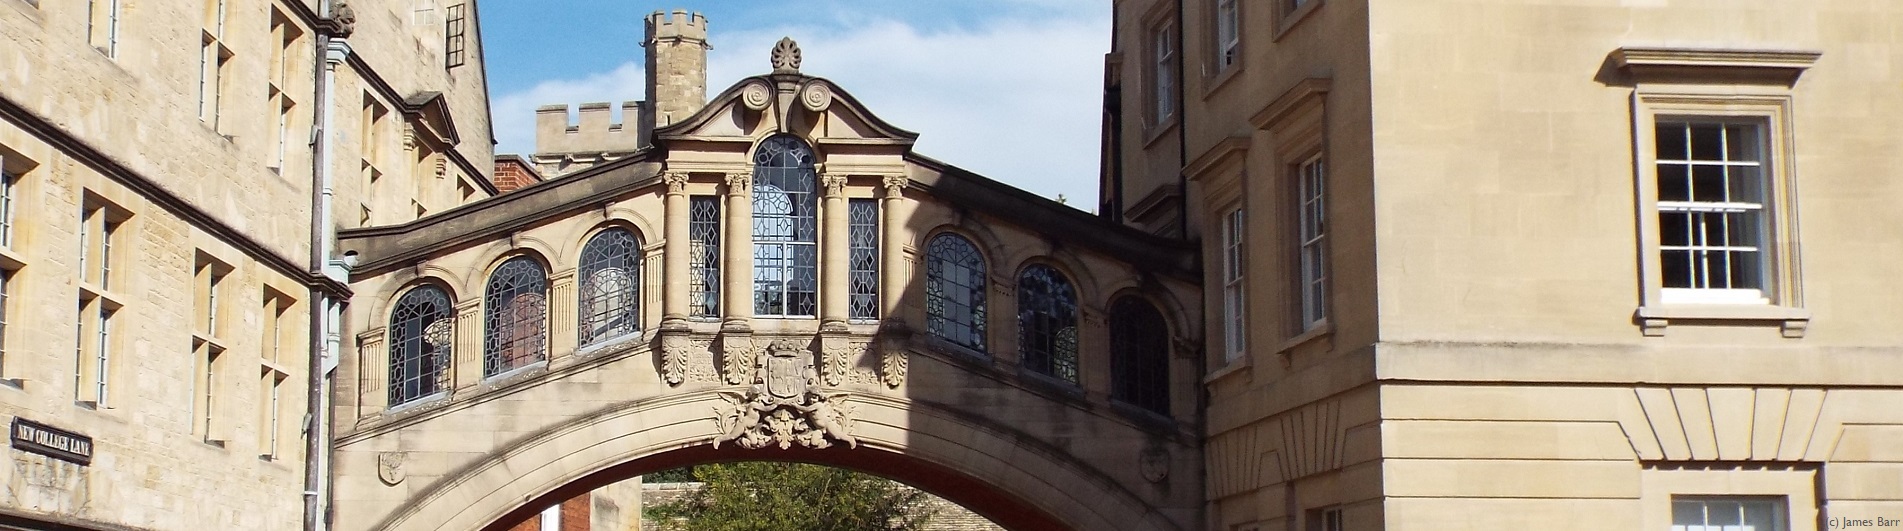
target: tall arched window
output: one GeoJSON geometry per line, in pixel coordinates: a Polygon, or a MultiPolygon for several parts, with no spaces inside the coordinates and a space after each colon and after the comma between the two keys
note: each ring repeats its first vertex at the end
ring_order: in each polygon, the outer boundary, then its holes
{"type": "Polygon", "coordinates": [[[986,347],[986,269],[983,257],[969,240],[954,234],[944,233],[936,236],[928,243],[926,255],[926,290],[927,330],[931,335],[955,344],[983,352],[986,347]]]}
{"type": "Polygon", "coordinates": [[[1071,283],[1058,271],[1046,265],[1033,265],[1026,268],[1019,277],[1017,295],[1021,364],[1029,370],[1073,383],[1078,383],[1077,364],[1077,297],[1071,283]]]}
{"type": "Polygon", "coordinates": [[[389,367],[388,406],[395,406],[448,389],[449,369],[454,333],[454,309],[444,290],[431,286],[422,286],[409,291],[398,300],[391,313],[388,328],[389,367]]]}
{"type": "Polygon", "coordinates": [[[582,250],[578,272],[579,344],[585,346],[599,340],[614,338],[637,332],[640,326],[639,297],[641,246],[634,234],[626,229],[612,228],[601,232],[589,240],[582,250]]]}
{"type": "Polygon", "coordinates": [[[1161,313],[1150,303],[1136,296],[1126,296],[1118,299],[1111,305],[1109,318],[1112,372],[1112,398],[1165,416],[1169,416],[1168,375],[1168,355],[1169,349],[1168,326],[1161,313]]]}
{"type": "Polygon", "coordinates": [[[540,263],[526,255],[507,260],[493,272],[487,285],[485,297],[486,327],[484,376],[493,376],[546,359],[547,287],[546,274],[540,263]]]}
{"type": "Polygon", "coordinates": [[[761,316],[813,317],[817,313],[818,265],[816,202],[817,177],[814,152],[802,141],[792,135],[778,135],[763,141],[755,154],[752,188],[755,314],[761,316]]]}

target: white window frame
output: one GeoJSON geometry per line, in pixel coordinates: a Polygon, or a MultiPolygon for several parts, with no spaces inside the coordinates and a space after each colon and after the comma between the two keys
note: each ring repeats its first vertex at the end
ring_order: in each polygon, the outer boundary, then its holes
{"type": "Polygon", "coordinates": [[[1231,361],[1241,358],[1246,350],[1246,261],[1246,216],[1244,208],[1238,207],[1223,214],[1222,241],[1223,306],[1223,320],[1225,348],[1225,360],[1231,361]]]}
{"type": "Polygon", "coordinates": [[[1215,55],[1214,60],[1218,73],[1233,68],[1240,58],[1240,0],[1213,0],[1216,25],[1214,48],[1215,55]]]}
{"type": "Polygon", "coordinates": [[[1329,309],[1328,266],[1326,239],[1327,207],[1326,196],[1326,167],[1322,156],[1317,154],[1296,166],[1298,227],[1297,237],[1300,269],[1300,328],[1304,331],[1315,329],[1326,321],[1329,309]]]}
{"type": "Polygon", "coordinates": [[[4,169],[5,159],[4,155],[0,155],[0,247],[12,248],[14,243],[17,212],[16,193],[19,186],[20,177],[14,173],[4,169]]]}
{"type": "Polygon", "coordinates": [[[1159,128],[1173,119],[1176,113],[1174,96],[1178,82],[1174,67],[1177,53],[1175,41],[1173,37],[1173,25],[1171,19],[1164,19],[1150,26],[1147,42],[1150,60],[1146,69],[1149,73],[1150,107],[1149,119],[1151,128],[1159,128]]]}
{"type": "Polygon", "coordinates": [[[1732,278],[1729,268],[1721,272],[1713,272],[1709,266],[1702,268],[1691,268],[1693,287],[1664,287],[1665,278],[1661,277],[1661,299],[1666,303],[1715,304],[1770,304],[1764,295],[1769,281],[1769,261],[1766,243],[1770,223],[1764,195],[1768,188],[1764,124],[1757,120],[1725,120],[1694,116],[1659,116],[1654,128],[1656,142],[1659,129],[1668,125],[1680,126],[1685,130],[1686,158],[1681,160],[1667,160],[1655,154],[1653,170],[1662,174],[1665,166],[1684,167],[1686,172],[1686,194],[1697,194],[1696,171],[1701,168],[1719,168],[1726,190],[1732,189],[1731,174],[1734,168],[1756,170],[1755,186],[1760,196],[1756,201],[1740,201],[1728,196],[1719,201],[1700,201],[1694,196],[1681,201],[1659,200],[1655,206],[1661,217],[1669,213],[1700,214],[1753,214],[1758,218],[1749,241],[1731,241],[1732,231],[1723,231],[1720,242],[1699,241],[1710,237],[1710,231],[1700,227],[1703,220],[1688,222],[1687,244],[1666,245],[1662,218],[1660,238],[1661,264],[1665,263],[1664,253],[1687,252],[1694,256],[1688,264],[1709,261],[1698,257],[1713,253],[1746,252],[1757,253],[1757,279],[1732,278]],[[1720,143],[1718,160],[1701,159],[1691,152],[1693,130],[1698,127],[1718,127],[1720,143]],[[1747,127],[1752,131],[1750,160],[1730,160],[1733,140],[1729,129],[1735,126],[1747,127]],[[1755,282],[1760,288],[1714,287],[1714,285],[1734,286],[1755,282]],[[1692,272],[1700,269],[1706,271],[1702,276],[1692,272]]]}
{"type": "Polygon", "coordinates": [[[1671,501],[1673,506],[1673,520],[1670,531],[1722,531],[1744,529],[1755,531],[1790,531],[1790,521],[1786,500],[1781,497],[1753,496],[1673,496],[1671,501]],[[1745,527],[1745,508],[1747,504],[1756,505],[1768,505],[1772,512],[1770,527],[1745,527]],[[1712,503],[1735,503],[1739,512],[1736,516],[1740,524],[1732,525],[1712,525],[1714,518],[1712,503]],[[1701,505],[1700,524],[1690,525],[1679,522],[1677,510],[1679,505],[1697,503],[1701,505]]]}
{"type": "Polygon", "coordinates": [[[1672,319],[1693,320],[1767,321],[1780,323],[1785,337],[1802,337],[1811,317],[1802,305],[1801,266],[1794,244],[1798,218],[1795,206],[1795,168],[1791,142],[1791,96],[1787,93],[1706,94],[1639,90],[1634,92],[1633,134],[1637,183],[1642,299],[1637,314],[1643,335],[1661,336],[1672,319]],[[1759,124],[1763,230],[1760,237],[1763,260],[1761,290],[1665,289],[1660,213],[1657,141],[1657,124],[1688,121],[1702,123],[1759,124]]]}

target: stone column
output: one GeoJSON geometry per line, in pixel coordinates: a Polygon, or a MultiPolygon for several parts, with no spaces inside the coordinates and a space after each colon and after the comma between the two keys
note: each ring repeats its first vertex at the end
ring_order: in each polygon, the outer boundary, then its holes
{"type": "Polygon", "coordinates": [[[822,330],[834,330],[843,331],[849,314],[849,259],[848,216],[844,190],[847,179],[845,175],[826,175],[821,178],[824,191],[822,211],[823,215],[820,299],[821,304],[822,330]]]}
{"type": "Polygon", "coordinates": [[[882,261],[880,268],[881,282],[879,296],[881,302],[880,315],[887,324],[903,327],[905,322],[899,310],[905,289],[906,280],[904,250],[905,232],[904,221],[899,212],[903,197],[903,190],[910,178],[900,175],[885,177],[882,182],[884,190],[881,225],[884,233],[880,247],[882,261]]]}
{"type": "Polygon", "coordinates": [[[547,301],[547,313],[549,317],[547,342],[548,356],[552,366],[554,360],[572,356],[578,347],[576,281],[577,270],[572,268],[557,273],[550,278],[550,292],[547,301]]]}
{"type": "Polygon", "coordinates": [[[753,312],[752,230],[753,226],[750,191],[751,181],[751,172],[729,173],[726,177],[727,196],[725,229],[723,235],[722,309],[725,316],[723,330],[751,330],[750,323],[753,312]]]}
{"type": "Polygon", "coordinates": [[[688,177],[686,173],[668,173],[662,177],[666,186],[663,254],[664,258],[664,277],[676,281],[663,283],[662,288],[663,327],[677,326],[684,327],[688,315],[689,263],[689,201],[685,190],[688,177]]]}
{"type": "Polygon", "coordinates": [[[469,300],[456,304],[456,318],[455,337],[453,350],[454,360],[452,367],[451,389],[459,391],[477,385],[482,380],[484,372],[483,334],[484,328],[481,297],[473,297],[469,300]]]}

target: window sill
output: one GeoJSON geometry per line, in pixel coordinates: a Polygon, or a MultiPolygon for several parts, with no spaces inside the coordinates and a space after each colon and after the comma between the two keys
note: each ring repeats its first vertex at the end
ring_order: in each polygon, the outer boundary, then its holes
{"type": "Polygon", "coordinates": [[[1228,85],[1230,81],[1238,77],[1238,72],[1243,69],[1243,64],[1239,59],[1235,62],[1225,66],[1213,66],[1219,70],[1216,74],[1204,77],[1205,83],[1200,98],[1206,101],[1219,91],[1228,85]]]}
{"type": "Polygon", "coordinates": [[[1278,347],[1275,352],[1282,360],[1286,366],[1291,361],[1293,351],[1311,343],[1319,341],[1332,335],[1333,330],[1332,322],[1324,318],[1305,331],[1287,340],[1278,347]]]}
{"type": "Polygon", "coordinates": [[[945,353],[955,360],[986,368],[991,368],[995,361],[990,355],[985,352],[952,342],[928,333],[926,337],[926,345],[936,351],[945,353]]]}
{"type": "Polygon", "coordinates": [[[544,372],[549,368],[549,362],[546,358],[525,365],[484,377],[481,381],[482,386],[491,388],[499,387],[515,381],[527,378],[531,373],[544,372]]]}
{"type": "Polygon", "coordinates": [[[1673,304],[1640,306],[1635,313],[1645,337],[1662,337],[1667,327],[1674,321],[1723,321],[1747,323],[1756,322],[1778,322],[1785,338],[1802,338],[1805,334],[1812,314],[1807,309],[1770,305],[1673,304]]]}
{"type": "Polygon", "coordinates": [[[1167,136],[1167,133],[1175,128],[1178,122],[1178,113],[1172,113],[1172,115],[1159,124],[1150,128],[1144,132],[1144,139],[1143,149],[1150,149],[1161,139],[1167,136]]]}
{"type": "Polygon", "coordinates": [[[429,409],[447,403],[449,398],[449,391],[438,391],[438,392],[413,399],[387,408],[381,415],[383,421],[400,415],[429,409]]]}
{"type": "Polygon", "coordinates": [[[1018,371],[1021,380],[1029,382],[1034,385],[1073,398],[1082,398],[1085,393],[1080,384],[1049,375],[1026,368],[1020,367],[1018,371]]]}
{"type": "Polygon", "coordinates": [[[1176,423],[1174,419],[1165,414],[1154,411],[1119,400],[1113,397],[1109,402],[1111,410],[1140,426],[1155,431],[1174,432],[1176,428],[1176,423]]]}
{"type": "Polygon", "coordinates": [[[1203,378],[1202,383],[1206,385],[1211,384],[1235,374],[1240,373],[1247,373],[1246,369],[1252,368],[1252,357],[1245,352],[1245,353],[1233,360],[1229,360],[1227,364],[1209,373],[1203,378]]]}
{"type": "Polygon", "coordinates": [[[0,269],[13,270],[17,270],[25,268],[27,264],[25,257],[15,250],[7,247],[0,247],[0,269]]]}

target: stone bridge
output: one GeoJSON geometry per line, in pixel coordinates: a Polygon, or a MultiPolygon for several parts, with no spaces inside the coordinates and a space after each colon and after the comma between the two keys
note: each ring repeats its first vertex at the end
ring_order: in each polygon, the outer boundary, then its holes
{"type": "Polygon", "coordinates": [[[797,47],[775,51],[774,73],[743,79],[686,117],[652,131],[653,144],[627,157],[402,225],[344,231],[339,245],[355,259],[347,322],[356,338],[334,387],[334,524],[340,530],[499,530],[562,498],[629,477],[690,464],[745,460],[797,461],[851,468],[893,478],[941,495],[1012,529],[1202,529],[1203,488],[1198,375],[1204,371],[1195,247],[1158,239],[916,154],[913,134],[884,123],[831,81],[799,73],[797,47]]]}

